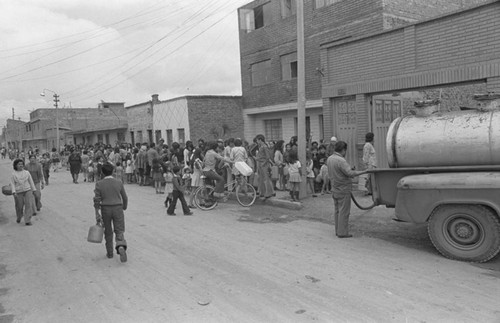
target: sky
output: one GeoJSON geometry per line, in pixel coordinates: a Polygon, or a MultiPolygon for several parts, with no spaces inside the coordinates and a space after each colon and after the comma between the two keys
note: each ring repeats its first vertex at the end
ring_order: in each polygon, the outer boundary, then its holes
{"type": "Polygon", "coordinates": [[[237,9],[252,0],[33,0],[0,0],[0,127],[4,126],[13,113],[16,120],[29,121],[29,113],[39,108],[53,108],[53,93],[59,95],[59,108],[96,108],[99,102],[124,102],[127,106],[149,101],[152,94],[159,94],[159,100],[165,100],[186,95],[241,95],[237,9]],[[39,95],[45,90],[45,96],[39,95]]]}

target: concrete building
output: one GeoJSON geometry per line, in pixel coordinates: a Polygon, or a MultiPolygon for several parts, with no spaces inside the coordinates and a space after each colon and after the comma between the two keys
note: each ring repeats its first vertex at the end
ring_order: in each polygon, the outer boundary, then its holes
{"type": "Polygon", "coordinates": [[[65,133],[65,144],[84,145],[106,144],[114,146],[118,144],[126,142],[126,131],[128,127],[128,120],[126,111],[123,102],[101,102],[96,109],[75,109],[66,115],[67,121],[63,120],[63,124],[67,124],[70,131],[65,133]]]}
{"type": "Polygon", "coordinates": [[[208,140],[225,139],[232,137],[238,137],[243,138],[243,125],[241,96],[221,96],[203,95],[201,96],[185,96],[167,100],[155,102],[153,106],[153,127],[157,143],[162,137],[169,146],[174,142],[184,144],[188,139],[196,143],[200,139],[208,140]]]}
{"type": "Polygon", "coordinates": [[[26,122],[18,120],[8,119],[5,131],[8,147],[24,150],[37,147],[43,152],[48,151],[57,146],[57,130],[56,119],[59,129],[59,144],[62,146],[66,145],[106,143],[111,144],[125,140],[125,132],[128,123],[123,103],[107,103],[103,102],[99,104],[97,109],[93,108],[79,108],[37,109],[30,113],[30,120],[26,122]]]}
{"type": "MultiPolygon", "coordinates": [[[[324,87],[333,82],[337,84],[338,72],[348,75],[350,66],[340,66],[333,71],[329,69],[333,61],[339,58],[346,60],[351,57],[364,55],[366,61],[370,60],[372,48],[368,47],[357,48],[351,47],[354,52],[347,51],[337,52],[341,57],[325,55],[325,48],[335,47],[342,48],[344,44],[359,38],[400,27],[443,14],[486,2],[488,0],[473,0],[469,1],[453,0],[418,0],[412,1],[398,0],[305,0],[304,6],[306,109],[306,136],[314,141],[329,137],[333,134],[344,136],[346,132],[334,124],[335,120],[329,108],[329,101],[324,99],[324,87]]],[[[261,132],[268,140],[287,139],[297,134],[297,56],[295,0],[257,0],[239,8],[240,49],[242,82],[244,137],[249,139],[261,132]]],[[[386,43],[378,50],[389,58],[397,56],[404,57],[407,43],[401,38],[396,41],[386,43]]],[[[347,118],[348,124],[359,122],[355,117],[356,107],[350,100],[345,100],[340,109],[346,113],[338,117],[347,118]]],[[[345,139],[351,142],[358,143],[361,136],[345,139]]],[[[382,62],[373,60],[374,65],[382,62]]],[[[360,134],[362,128],[356,128],[360,134]]],[[[363,74],[355,77],[363,78],[363,74]]],[[[341,92],[335,95],[345,95],[341,92]]]]}

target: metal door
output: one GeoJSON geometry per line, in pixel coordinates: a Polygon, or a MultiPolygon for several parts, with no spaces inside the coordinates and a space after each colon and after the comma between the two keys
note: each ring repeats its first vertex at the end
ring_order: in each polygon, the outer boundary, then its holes
{"type": "Polygon", "coordinates": [[[376,99],[374,101],[373,118],[372,116],[373,123],[373,127],[372,127],[375,137],[374,147],[377,154],[377,163],[379,168],[389,168],[386,147],[386,138],[389,127],[393,120],[402,115],[402,106],[401,101],[397,100],[381,99],[376,99]]]}
{"type": "Polygon", "coordinates": [[[348,163],[352,165],[357,165],[356,140],[357,140],[356,131],[357,127],[356,122],[357,122],[355,102],[355,98],[351,98],[349,99],[335,100],[336,113],[337,131],[337,139],[340,140],[345,141],[348,145],[347,153],[345,157],[348,163]]]}

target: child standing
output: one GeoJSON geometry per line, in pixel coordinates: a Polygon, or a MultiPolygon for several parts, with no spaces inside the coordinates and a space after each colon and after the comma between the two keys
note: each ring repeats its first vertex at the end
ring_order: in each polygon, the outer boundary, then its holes
{"type": "Polygon", "coordinates": [[[126,165],[126,169],[125,169],[127,184],[130,184],[132,181],[132,176],[133,172],[132,165],[131,157],[129,156],[127,156],[126,165]]]}
{"type": "Polygon", "coordinates": [[[329,183],[330,181],[328,173],[328,168],[326,164],[324,159],[321,159],[320,162],[322,164],[320,170],[320,176],[322,179],[322,189],[321,194],[330,194],[329,187],[329,183]]]}
{"type": "Polygon", "coordinates": [[[201,149],[197,148],[196,148],[193,153],[192,157],[191,158],[191,164],[193,168],[193,172],[191,176],[191,193],[189,201],[189,206],[193,208],[196,207],[193,205],[194,199],[194,193],[196,190],[200,185],[203,166],[202,158],[201,153],[201,149]]]}
{"type": "Polygon", "coordinates": [[[168,208],[172,201],[172,197],[173,187],[172,181],[174,176],[171,170],[171,166],[170,162],[166,162],[165,165],[165,172],[163,175],[165,182],[165,186],[164,193],[166,197],[165,201],[164,203],[166,208],[168,208]]]}
{"type": "Polygon", "coordinates": [[[312,197],[318,197],[315,193],[314,183],[315,177],[313,166],[314,162],[313,161],[311,152],[308,151],[306,154],[306,167],[307,175],[306,173],[307,181],[307,185],[311,191],[312,195],[312,197]]]}
{"type": "Polygon", "coordinates": [[[115,178],[120,181],[123,182],[124,171],[123,166],[122,166],[120,161],[118,161],[116,162],[115,173],[115,178]]]}
{"type": "Polygon", "coordinates": [[[173,191],[172,193],[173,199],[169,206],[167,210],[167,214],[172,216],[176,214],[174,213],[176,205],[178,198],[181,202],[184,215],[190,215],[194,214],[190,210],[185,200],[183,192],[185,188],[181,184],[181,176],[180,178],[181,166],[173,166],[173,177],[172,179],[173,191]]]}
{"type": "Polygon", "coordinates": [[[292,201],[299,201],[299,187],[301,180],[301,164],[298,158],[296,150],[293,149],[289,151],[288,158],[288,166],[289,178],[288,180],[290,184],[290,195],[292,201]]]}
{"type": "Polygon", "coordinates": [[[92,161],[92,160],[89,161],[88,170],[88,182],[94,182],[94,165],[92,161]]]}
{"type": "Polygon", "coordinates": [[[156,191],[156,194],[161,194],[161,184],[163,176],[162,173],[163,170],[159,158],[153,158],[152,162],[151,173],[152,171],[152,176],[154,183],[156,191]]]}
{"type": "Polygon", "coordinates": [[[103,177],[102,172],[102,168],[103,164],[102,157],[98,156],[96,159],[97,164],[96,165],[94,172],[95,172],[95,178],[96,182],[102,179],[103,177]]]}
{"type": "Polygon", "coordinates": [[[128,198],[124,188],[123,183],[117,180],[112,177],[113,171],[113,165],[107,163],[101,166],[104,177],[103,180],[96,182],[94,190],[95,194],[93,199],[95,211],[96,221],[104,225],[105,244],[108,258],[113,258],[113,231],[115,234],[116,246],[116,250],[120,257],[121,262],[127,262],[127,253],[126,255],[127,244],[124,237],[125,227],[125,220],[123,211],[127,209],[128,202],[128,198]]]}

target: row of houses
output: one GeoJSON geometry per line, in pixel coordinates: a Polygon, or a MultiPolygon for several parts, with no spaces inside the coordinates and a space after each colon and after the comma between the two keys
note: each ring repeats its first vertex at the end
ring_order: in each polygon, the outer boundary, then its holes
{"type": "MultiPolygon", "coordinates": [[[[385,151],[385,136],[390,123],[411,109],[413,100],[441,97],[442,107],[449,109],[474,105],[472,94],[480,92],[500,92],[500,58],[497,54],[500,48],[500,3],[496,0],[412,0],[304,0],[304,13],[306,108],[306,134],[308,139],[317,141],[334,135],[347,142],[351,148],[347,157],[351,163],[357,163],[366,132],[370,131],[376,134],[376,150],[385,151]]],[[[64,140],[71,143],[156,142],[163,137],[167,142],[216,138],[240,137],[250,139],[260,132],[270,140],[287,139],[297,134],[297,49],[295,0],[256,0],[238,9],[242,96],[188,96],[162,101],[155,94],[149,101],[131,106],[101,103],[91,114],[101,113],[97,119],[106,124],[102,126],[79,126],[83,121],[64,124],[64,140]]],[[[53,146],[52,129],[47,128],[45,134],[36,139],[45,140],[47,147],[53,146]]],[[[24,138],[16,144],[24,147],[33,139],[24,138]]],[[[32,128],[37,119],[30,116],[27,129],[32,128]]],[[[380,165],[386,164],[385,154],[380,154],[380,165]]]]}

